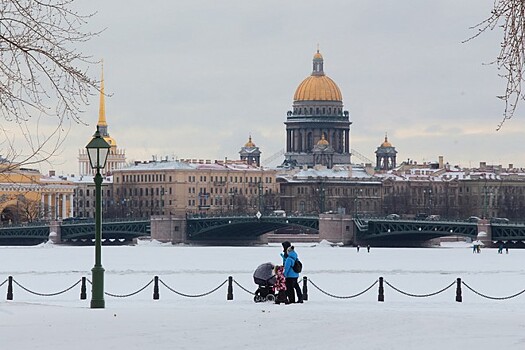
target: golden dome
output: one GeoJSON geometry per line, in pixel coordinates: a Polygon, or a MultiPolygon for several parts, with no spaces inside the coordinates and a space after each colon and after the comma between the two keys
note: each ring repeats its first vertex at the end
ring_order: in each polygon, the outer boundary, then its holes
{"type": "Polygon", "coordinates": [[[253,148],[257,146],[252,142],[251,134],[249,137],[249,138],[248,142],[243,146],[246,147],[251,147],[253,148]]]}
{"type": "Polygon", "coordinates": [[[323,133],[321,138],[317,143],[317,145],[329,145],[329,142],[325,139],[325,135],[323,133]]]}
{"type": "Polygon", "coordinates": [[[117,146],[116,142],[112,137],[108,136],[103,136],[104,139],[112,148],[117,146]]]}
{"type": "Polygon", "coordinates": [[[332,79],[325,75],[312,75],[304,80],[298,87],[294,95],[294,101],[342,101],[342,95],[339,88],[332,79]]]}
{"type": "Polygon", "coordinates": [[[317,49],[313,59],[313,70],[311,76],[310,76],[303,80],[296,90],[294,97],[294,101],[342,101],[342,95],[340,90],[336,83],[332,79],[325,75],[323,67],[324,63],[323,57],[317,49]]]}
{"type": "Polygon", "coordinates": [[[385,140],[381,145],[381,147],[392,147],[392,144],[388,141],[387,136],[385,136],[385,140]]]}

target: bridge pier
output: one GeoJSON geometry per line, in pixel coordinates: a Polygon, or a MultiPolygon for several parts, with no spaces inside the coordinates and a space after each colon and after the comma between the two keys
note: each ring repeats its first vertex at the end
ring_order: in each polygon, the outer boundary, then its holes
{"type": "Polygon", "coordinates": [[[62,242],[61,235],[61,221],[51,221],[49,225],[49,240],[54,243],[57,244],[62,242]]]}
{"type": "Polygon", "coordinates": [[[492,242],[492,234],[491,225],[488,219],[483,219],[478,222],[477,227],[478,225],[478,235],[477,239],[481,241],[484,245],[486,247],[490,247],[494,246],[492,242]]]}
{"type": "Polygon", "coordinates": [[[353,216],[341,214],[320,214],[319,219],[319,241],[326,240],[333,243],[337,243],[341,242],[345,245],[353,245],[355,242],[355,226],[352,217],[353,216]]]}
{"type": "Polygon", "coordinates": [[[171,215],[167,216],[151,216],[151,238],[161,242],[170,242],[173,244],[186,243],[188,242],[187,238],[186,221],[186,217],[177,217],[171,215]]]}

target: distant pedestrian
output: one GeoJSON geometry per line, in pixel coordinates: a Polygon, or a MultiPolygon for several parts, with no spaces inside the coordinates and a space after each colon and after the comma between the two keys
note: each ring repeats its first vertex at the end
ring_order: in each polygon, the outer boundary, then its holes
{"type": "Polygon", "coordinates": [[[358,246],[357,244],[357,252],[359,252],[360,248],[359,244],[358,246]]]}
{"type": "Polygon", "coordinates": [[[367,245],[367,251],[369,254],[370,250],[370,245],[367,245]]]}
{"type": "Polygon", "coordinates": [[[505,245],[505,250],[507,255],[509,253],[509,249],[508,246],[505,245]]]}
{"type": "Polygon", "coordinates": [[[498,248],[498,254],[502,254],[503,250],[503,244],[500,244],[498,248]]]}

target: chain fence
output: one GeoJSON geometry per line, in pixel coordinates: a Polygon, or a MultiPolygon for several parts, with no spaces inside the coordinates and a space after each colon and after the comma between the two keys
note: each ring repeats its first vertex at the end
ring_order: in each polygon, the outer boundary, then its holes
{"type": "Polygon", "coordinates": [[[31,294],[44,297],[50,297],[59,295],[65,293],[69,291],[79,284],[82,280],[79,280],[71,286],[61,291],[53,293],[42,293],[36,292],[25,287],[18,282],[14,279],[13,278],[12,282],[25,291],[31,294]]]}
{"type": "Polygon", "coordinates": [[[244,287],[234,279],[233,282],[240,288],[244,291],[251,295],[255,295],[255,293],[251,291],[244,287]]]}
{"type": "Polygon", "coordinates": [[[165,287],[172,292],[178,295],[185,297],[195,298],[202,297],[209,295],[220,289],[222,286],[228,282],[228,280],[223,281],[222,283],[213,289],[207,292],[199,294],[188,294],[177,291],[169,286],[160,279],[159,278],[159,282],[165,287]]]}
{"type": "MultiPolygon", "coordinates": [[[[338,299],[349,299],[356,298],[366,293],[379,284],[378,295],[378,301],[384,301],[384,292],[383,283],[395,291],[401,294],[409,297],[422,298],[431,297],[445,292],[456,284],[456,302],[462,302],[462,296],[461,285],[478,296],[488,299],[501,301],[511,299],[519,296],[525,293],[525,289],[508,296],[499,297],[487,295],[475,289],[460,279],[460,278],[441,289],[432,293],[418,294],[405,291],[380,277],[376,280],[368,287],[362,291],[351,295],[336,295],[325,290],[310,279],[303,277],[303,294],[304,300],[308,300],[307,286],[308,282],[321,293],[327,296],[338,299]]],[[[245,292],[251,295],[257,294],[245,287],[231,276],[230,276],[216,287],[206,292],[197,294],[190,294],[179,291],[170,286],[157,276],[156,276],[142,287],[132,293],[124,294],[119,294],[104,292],[105,295],[117,298],[127,298],[138,294],[153,284],[154,284],[153,300],[159,299],[159,284],[163,286],[170,291],[182,297],[195,298],[204,297],[214,293],[228,283],[228,287],[227,300],[233,300],[233,285],[235,285],[245,292]]],[[[60,291],[52,293],[44,293],[35,291],[25,286],[16,280],[11,276],[0,284],[0,288],[7,284],[7,300],[13,300],[13,284],[25,291],[36,296],[49,297],[56,296],[68,292],[77,286],[82,283],[81,299],[85,299],[86,281],[92,285],[92,281],[84,277],[68,287],[60,291]]]]}
{"type": "Polygon", "coordinates": [[[333,298],[342,299],[348,299],[355,298],[359,296],[364,294],[374,287],[378,282],[378,280],[374,281],[372,285],[371,285],[363,291],[353,295],[345,296],[340,296],[329,293],[319,287],[310,279],[308,281],[318,290],[322,293],[333,298]]]}
{"type": "Polygon", "coordinates": [[[507,300],[518,296],[524,293],[525,293],[525,289],[515,294],[509,296],[501,297],[495,297],[486,295],[475,290],[467,284],[466,283],[462,281],[462,284],[468,289],[474,293],[484,298],[494,300],[507,300]]]}
{"type": "MultiPolygon", "coordinates": [[[[120,298],[124,298],[136,295],[143,291],[144,290],[155,281],[152,278],[146,285],[134,292],[127,294],[115,294],[107,292],[104,292],[104,294],[112,297],[120,298]]],[[[92,285],[92,281],[88,279],[87,281],[92,285]]]]}
{"type": "Polygon", "coordinates": [[[384,279],[384,283],[397,292],[406,296],[419,298],[430,297],[437,295],[447,290],[456,284],[456,281],[454,281],[449,285],[440,290],[437,291],[432,293],[424,294],[415,294],[406,292],[399,289],[394,286],[390,283],[384,279]]]}

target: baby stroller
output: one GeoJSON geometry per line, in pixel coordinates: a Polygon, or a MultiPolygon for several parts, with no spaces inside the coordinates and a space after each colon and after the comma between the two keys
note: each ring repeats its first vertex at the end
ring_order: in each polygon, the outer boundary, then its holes
{"type": "Polygon", "coordinates": [[[254,302],[264,302],[268,301],[271,302],[275,301],[274,285],[272,279],[275,280],[273,276],[270,280],[265,280],[254,278],[254,282],[259,286],[255,292],[254,298],[254,302]]]}
{"type": "Polygon", "coordinates": [[[277,277],[273,273],[274,265],[271,263],[266,263],[259,266],[255,271],[253,275],[254,281],[258,286],[258,287],[254,294],[254,302],[258,302],[275,301],[274,286],[277,277]]]}

